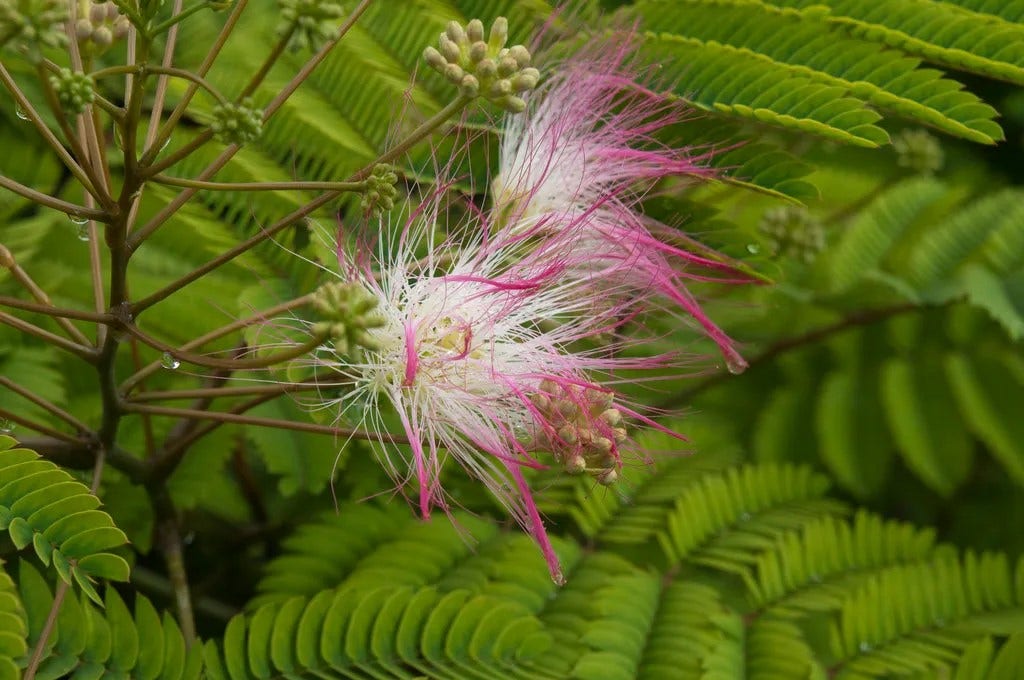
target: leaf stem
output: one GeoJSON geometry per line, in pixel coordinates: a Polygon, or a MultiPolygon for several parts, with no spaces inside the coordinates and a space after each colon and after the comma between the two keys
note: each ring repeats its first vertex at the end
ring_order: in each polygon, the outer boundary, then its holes
{"type": "Polygon", "coordinates": [[[36,337],[52,345],[76,355],[86,361],[91,363],[97,360],[95,349],[90,346],[83,346],[41,328],[4,312],[0,311],[0,322],[8,325],[22,332],[36,337]]]}
{"type": "Polygon", "coordinates": [[[40,205],[71,215],[89,218],[99,221],[106,222],[109,218],[106,212],[72,203],[46,194],[21,184],[0,174],[0,187],[7,189],[40,205]]]}
{"type": "MultiPolygon", "coordinates": [[[[190,351],[246,327],[264,322],[277,315],[304,306],[310,302],[312,295],[305,295],[264,310],[211,331],[183,345],[180,350],[190,351]]],[[[128,378],[119,388],[122,393],[127,394],[144,379],[161,368],[161,361],[154,361],[128,378]]]]}
{"type": "MultiPolygon", "coordinates": [[[[199,86],[192,82],[188,87],[181,99],[155,135],[153,141],[146,148],[140,160],[140,165],[144,167],[151,165],[169,138],[187,109],[199,86]]],[[[198,77],[204,77],[208,73],[238,21],[249,0],[237,0],[220,32],[195,73],[198,77]]]]}
{"type": "Polygon", "coordinates": [[[33,421],[6,409],[0,407],[0,417],[7,420],[60,441],[78,445],[84,445],[87,443],[82,440],[73,436],[50,427],[33,421]]]}
{"type": "Polygon", "coordinates": [[[0,385],[7,387],[8,389],[40,407],[75,428],[79,434],[86,435],[91,432],[89,427],[69,413],[51,402],[19,385],[10,379],[4,376],[0,376],[0,385]]]}
{"type": "MultiPolygon", "coordinates": [[[[302,68],[298,73],[267,106],[264,110],[263,123],[267,123],[271,117],[285,101],[308,77],[338,43],[368,7],[373,0],[362,0],[339,29],[336,37],[324,45],[302,68]]],[[[154,233],[179,209],[197,193],[197,189],[189,188],[182,192],[137,232],[133,236],[129,244],[130,251],[134,252],[144,240],[154,233]]],[[[240,147],[232,143],[198,175],[197,180],[206,181],[212,177],[231,160],[240,147]]],[[[157,172],[168,167],[166,159],[161,164],[152,166],[151,171],[157,172]]],[[[191,143],[212,134],[211,130],[204,130],[191,143]]],[[[143,164],[153,161],[148,151],[143,160],[143,164]]],[[[334,194],[315,207],[322,205],[338,195],[334,194]]],[[[352,180],[357,181],[368,176],[369,170],[366,175],[352,180]]],[[[201,67],[200,74],[205,73],[201,67]]],[[[180,156],[180,148],[176,154],[180,156]]]]}
{"type": "Polygon", "coordinates": [[[175,359],[199,366],[229,370],[248,370],[265,368],[297,358],[311,351],[320,345],[326,340],[327,336],[320,334],[311,336],[307,341],[289,349],[262,357],[255,357],[248,359],[221,359],[214,357],[192,353],[166,344],[157,339],[150,336],[133,324],[124,324],[122,328],[145,344],[169,355],[175,359]]]}
{"type": "Polygon", "coordinates": [[[343,383],[327,384],[316,382],[308,381],[296,383],[281,383],[228,387],[219,387],[176,390],[141,392],[130,398],[130,403],[140,403],[156,401],[165,401],[209,397],[213,398],[245,396],[267,395],[278,396],[288,393],[319,390],[329,387],[339,387],[343,383]]]}
{"type": "MultiPolygon", "coordinates": [[[[309,423],[296,422],[287,420],[260,417],[228,412],[209,411],[140,404],[127,401],[124,405],[125,411],[182,418],[217,421],[221,423],[233,423],[252,426],[272,428],[369,440],[374,440],[378,438],[376,434],[362,430],[309,423]]],[[[409,444],[406,435],[392,434],[388,437],[395,443],[409,444]]]]}
{"type": "Polygon", "coordinates": [[[54,593],[54,598],[39,638],[34,646],[30,660],[23,676],[23,680],[34,680],[42,660],[45,649],[55,628],[59,611],[69,589],[68,583],[60,579],[54,593]]]}
{"type": "MultiPolygon", "coordinates": [[[[55,307],[51,305],[49,300],[42,291],[38,291],[45,297],[38,303],[33,303],[6,296],[0,296],[0,306],[43,314],[55,318],[73,319],[101,324],[108,324],[113,323],[113,317],[109,314],[89,312],[55,307]]],[[[87,345],[88,339],[82,336],[87,345]]]]}
{"type": "MultiPolygon", "coordinates": [[[[21,284],[43,308],[42,313],[52,316],[59,325],[71,339],[85,346],[90,344],[87,337],[65,317],[53,314],[51,310],[55,310],[49,297],[46,293],[20,266],[6,247],[0,244],[0,265],[10,271],[15,280],[21,284]]],[[[4,306],[13,307],[13,305],[5,304],[6,296],[0,296],[0,305],[4,306]]]]}
{"type": "Polygon", "coordinates": [[[104,197],[100,195],[90,178],[83,169],[51,131],[16,83],[13,78],[0,61],[0,80],[11,93],[15,100],[17,106],[32,123],[40,135],[53,150],[80,184],[102,204],[104,197]]]}
{"type": "Polygon", "coordinates": [[[258,191],[325,191],[354,192],[363,190],[366,186],[366,182],[330,182],[306,181],[284,182],[211,182],[166,176],[158,174],[150,177],[151,181],[165,185],[192,188],[199,190],[216,191],[239,191],[243,192],[258,191]]]}

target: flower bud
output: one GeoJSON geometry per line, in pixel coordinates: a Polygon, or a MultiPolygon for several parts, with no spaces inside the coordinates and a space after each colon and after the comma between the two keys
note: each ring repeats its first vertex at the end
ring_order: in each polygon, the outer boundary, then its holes
{"type": "Polygon", "coordinates": [[[516,45],[508,49],[507,55],[513,59],[517,63],[520,68],[524,68],[530,65],[531,57],[530,52],[522,45],[516,45]]]}
{"type": "Polygon", "coordinates": [[[427,64],[436,69],[443,69],[446,63],[445,57],[435,48],[429,45],[424,51],[423,57],[427,64]]]}
{"type": "Polygon", "coordinates": [[[472,19],[467,23],[465,34],[467,38],[470,42],[474,42],[483,41],[485,36],[483,23],[478,19],[472,19]]]}
{"type": "Polygon", "coordinates": [[[596,475],[596,481],[603,486],[609,486],[614,484],[617,482],[619,475],[615,468],[609,468],[602,471],[596,475]]]}
{"type": "Polygon", "coordinates": [[[263,118],[263,111],[255,108],[251,97],[238,104],[227,103],[216,106],[213,110],[213,122],[209,125],[217,138],[224,143],[242,145],[258,138],[262,132],[263,118]]]}
{"type": "Polygon", "coordinates": [[[487,44],[479,40],[471,45],[468,53],[470,62],[474,64],[477,64],[486,58],[488,48],[487,44]]]}
{"type": "Polygon", "coordinates": [[[504,47],[508,37],[508,23],[506,17],[497,17],[493,23],[490,32],[488,42],[489,46],[492,51],[497,51],[504,47]]]}
{"type": "Polygon", "coordinates": [[[467,36],[461,25],[456,21],[452,20],[447,24],[445,33],[450,40],[459,45],[465,44],[467,41],[467,36]]]}
{"type": "Polygon", "coordinates": [[[467,74],[463,78],[460,84],[460,91],[464,96],[472,98],[478,95],[480,86],[477,78],[472,75],[467,74]]]}
{"type": "Polygon", "coordinates": [[[459,46],[445,34],[441,34],[439,45],[441,52],[447,62],[455,63],[459,61],[461,57],[461,52],[459,46]]]}

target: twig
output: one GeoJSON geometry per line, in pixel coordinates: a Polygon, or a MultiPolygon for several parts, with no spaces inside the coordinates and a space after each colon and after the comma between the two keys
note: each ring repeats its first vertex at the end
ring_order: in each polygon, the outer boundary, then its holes
{"type": "MultiPolygon", "coordinates": [[[[245,327],[264,322],[277,315],[305,305],[312,299],[312,295],[306,295],[258,312],[250,317],[241,319],[209,332],[183,345],[179,350],[190,351],[245,327]]],[[[127,394],[144,379],[161,368],[161,361],[154,361],[128,378],[120,387],[122,393],[127,394]]]]}
{"type": "Polygon", "coordinates": [[[0,175],[0,188],[5,188],[37,204],[57,210],[71,216],[92,219],[103,222],[109,221],[109,217],[105,211],[76,204],[45,194],[15,181],[4,176],[0,175]]]}
{"type": "MultiPolygon", "coordinates": [[[[370,440],[376,440],[378,435],[358,429],[344,428],[278,419],[257,417],[233,413],[167,407],[125,402],[124,409],[129,412],[146,413],[171,417],[218,421],[224,423],[233,423],[261,427],[270,427],[280,429],[370,440]]],[[[394,443],[410,443],[405,435],[392,434],[388,436],[394,443]]]]}
{"type": "MultiPolygon", "coordinates": [[[[856,312],[835,323],[795,336],[784,339],[774,344],[748,361],[748,371],[758,366],[769,362],[784,353],[811,344],[835,334],[855,327],[867,325],[922,308],[914,303],[902,303],[892,306],[856,312]]],[[[689,389],[678,392],[662,402],[657,408],[662,409],[672,409],[688,402],[694,397],[732,377],[732,374],[720,372],[707,378],[689,389]]]]}
{"type": "MultiPolygon", "coordinates": [[[[109,324],[114,322],[114,317],[104,313],[97,313],[71,309],[54,307],[50,304],[48,298],[36,303],[0,295],[0,306],[38,313],[54,318],[75,319],[100,324],[109,324]]],[[[82,336],[81,341],[88,344],[88,339],[82,336]]]]}
{"type": "Polygon", "coordinates": [[[341,386],[308,381],[300,383],[281,383],[228,387],[217,387],[176,390],[141,392],[131,397],[130,401],[134,403],[142,403],[156,401],[165,401],[211,397],[215,398],[245,396],[269,395],[276,396],[296,392],[321,390],[326,387],[341,386]]]}
{"type": "Polygon", "coordinates": [[[0,323],[4,323],[24,333],[32,335],[48,343],[71,353],[89,362],[96,361],[96,351],[90,346],[83,346],[41,328],[4,312],[0,311],[0,323]]]}
{"type": "Polygon", "coordinates": [[[98,190],[83,169],[51,131],[16,83],[13,78],[0,61],[0,79],[15,98],[17,106],[35,127],[40,135],[54,151],[79,183],[102,204],[105,197],[99,195],[98,190]]]}
{"type": "MultiPolygon", "coordinates": [[[[325,44],[303,67],[299,72],[267,106],[264,110],[263,122],[268,122],[271,117],[284,102],[338,43],[368,7],[372,0],[362,0],[339,30],[335,38],[325,44]]],[[[190,188],[182,192],[137,232],[133,235],[128,248],[133,252],[146,239],[158,230],[171,216],[194,196],[197,190],[190,188]]],[[[231,159],[240,147],[232,143],[198,175],[197,180],[202,181],[208,180],[213,176],[231,159]]],[[[293,219],[300,219],[322,205],[337,197],[337,193],[332,192],[321,202],[307,212],[293,219]]],[[[366,178],[364,176],[354,178],[354,182],[366,178]]],[[[199,136],[211,134],[208,129],[199,136]]],[[[206,72],[200,69],[200,75],[206,72]]],[[[161,166],[153,165],[154,169],[161,166]]]]}
{"type": "Polygon", "coordinates": [[[90,428],[82,422],[72,415],[51,402],[19,385],[5,376],[0,376],[0,385],[4,386],[20,396],[33,403],[72,426],[81,434],[90,434],[90,428]]]}
{"type": "Polygon", "coordinates": [[[81,445],[86,443],[84,441],[71,435],[54,429],[48,426],[35,422],[6,409],[0,407],[0,418],[25,427],[31,430],[58,440],[71,444],[81,445]]]}
{"type": "Polygon", "coordinates": [[[204,367],[232,370],[247,370],[265,368],[297,358],[308,353],[323,343],[329,337],[324,334],[314,334],[305,342],[288,349],[262,357],[255,357],[247,359],[221,359],[214,357],[192,353],[166,344],[147,334],[133,324],[125,324],[122,328],[145,344],[166,354],[177,360],[204,367]]]}
{"type": "Polygon", "coordinates": [[[184,561],[180,528],[178,523],[177,512],[166,486],[161,483],[156,488],[150,489],[150,498],[157,521],[156,533],[158,546],[163,554],[173,592],[179,622],[186,645],[190,646],[195,642],[196,636],[195,620],[187,572],[184,561]]]}
{"type": "Polygon", "coordinates": [[[332,182],[306,181],[284,182],[210,182],[166,176],[161,174],[150,176],[150,180],[160,184],[210,191],[239,191],[243,192],[258,191],[285,191],[289,190],[306,191],[359,191],[365,189],[366,182],[332,182]]]}
{"type": "MultiPolygon", "coordinates": [[[[6,247],[0,244],[0,265],[9,270],[14,278],[41,304],[49,310],[54,308],[49,297],[43,289],[37,285],[33,279],[20,266],[6,247]]],[[[55,321],[71,339],[84,345],[89,345],[89,339],[65,317],[54,315],[55,321]]],[[[47,310],[44,314],[51,314],[47,310]]],[[[1,300],[0,304],[4,304],[1,300]]]]}

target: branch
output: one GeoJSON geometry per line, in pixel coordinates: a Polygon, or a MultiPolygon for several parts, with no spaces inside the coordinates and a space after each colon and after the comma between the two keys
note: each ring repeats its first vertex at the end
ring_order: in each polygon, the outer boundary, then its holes
{"type": "Polygon", "coordinates": [[[0,79],[11,93],[15,100],[17,106],[33,124],[41,136],[54,151],[79,183],[102,204],[104,200],[83,169],[51,131],[31,104],[2,63],[0,61],[0,79]]]}
{"type": "MultiPolygon", "coordinates": [[[[809,345],[833,335],[855,327],[867,325],[922,308],[914,303],[902,303],[892,306],[856,312],[837,322],[799,335],[783,339],[748,361],[748,371],[758,366],[769,362],[784,353],[809,345]]],[[[729,373],[721,372],[713,375],[687,390],[680,391],[662,402],[656,408],[669,410],[687,403],[694,397],[734,376],[729,373]]]]}
{"type": "Polygon", "coordinates": [[[86,435],[91,434],[90,428],[72,415],[51,402],[36,394],[22,387],[5,376],[0,376],[0,385],[5,386],[13,392],[33,403],[75,428],[79,434],[86,435]]]}
{"type": "Polygon", "coordinates": [[[143,392],[137,394],[130,398],[131,403],[142,403],[156,401],[166,401],[187,399],[269,395],[278,396],[291,393],[309,391],[316,391],[326,388],[343,386],[347,383],[327,383],[308,381],[294,383],[279,383],[230,387],[219,387],[143,392]]]}
{"type": "Polygon", "coordinates": [[[265,368],[297,358],[311,351],[322,344],[328,338],[327,334],[314,334],[305,342],[288,349],[262,357],[255,357],[248,359],[221,359],[205,355],[195,354],[166,344],[146,334],[133,324],[126,324],[121,328],[138,339],[145,344],[166,354],[177,360],[196,365],[211,368],[224,369],[233,371],[265,368]]]}
{"type": "MultiPolygon", "coordinates": [[[[335,427],[331,426],[252,416],[228,412],[221,412],[156,406],[127,402],[123,405],[126,411],[171,417],[218,421],[222,423],[233,423],[261,427],[267,427],[318,434],[322,434],[375,441],[379,438],[377,434],[357,429],[335,427]]],[[[409,444],[406,435],[389,434],[388,438],[395,443],[409,444]]]]}
{"type": "MultiPolygon", "coordinates": [[[[54,307],[48,303],[48,297],[46,302],[34,303],[6,296],[0,296],[0,306],[38,313],[55,318],[73,319],[100,324],[110,324],[115,322],[115,318],[108,314],[54,307]]],[[[89,341],[83,337],[84,342],[89,341]]]]}
{"type": "Polygon", "coordinates": [[[90,346],[83,346],[52,333],[30,323],[1,311],[0,312],[0,323],[4,323],[22,332],[39,338],[48,343],[71,353],[91,363],[95,361],[97,357],[95,350],[90,346]]]}
{"type": "MultiPolygon", "coordinates": [[[[285,302],[257,313],[249,317],[237,321],[209,332],[183,345],[179,350],[190,351],[245,327],[264,322],[277,315],[305,305],[312,299],[312,295],[306,295],[290,301],[285,302]]],[[[154,361],[128,378],[121,386],[120,390],[123,394],[127,394],[144,379],[161,368],[161,361],[154,361]]]]}
{"type": "Polygon", "coordinates": [[[211,182],[166,176],[161,174],[156,174],[148,179],[160,184],[211,191],[284,191],[288,190],[309,191],[327,191],[350,192],[360,191],[366,188],[366,182],[329,182],[307,181],[281,182],[211,182]]]}
{"type": "Polygon", "coordinates": [[[74,217],[91,219],[102,222],[107,222],[110,218],[106,212],[72,203],[38,191],[15,181],[4,176],[0,175],[0,186],[37,204],[54,209],[74,217]]]}
{"type": "Polygon", "coordinates": [[[88,442],[57,430],[45,425],[37,423],[4,408],[0,408],[0,418],[25,427],[33,431],[46,435],[51,438],[75,445],[87,446],[88,442]]]}
{"type": "MultiPolygon", "coordinates": [[[[8,269],[16,280],[40,303],[50,310],[54,309],[51,300],[44,290],[36,284],[32,278],[17,263],[13,256],[7,248],[0,244],[0,265],[8,269]]],[[[53,315],[57,323],[71,339],[83,345],[90,345],[88,338],[66,318],[53,315]]],[[[44,314],[51,314],[47,310],[44,314]]],[[[4,296],[0,296],[1,301],[4,296]]]]}
{"type": "MultiPolygon", "coordinates": [[[[284,102],[338,43],[368,7],[372,0],[362,0],[339,30],[335,38],[325,44],[303,67],[299,72],[269,104],[264,110],[263,123],[267,123],[271,117],[284,102]]],[[[128,245],[131,253],[147,238],[160,228],[166,221],[172,215],[194,196],[197,190],[192,188],[184,190],[135,234],[128,245]]],[[[210,179],[214,175],[233,157],[240,147],[232,143],[198,175],[198,180],[203,181],[210,179]]],[[[332,192],[325,200],[309,210],[309,213],[338,195],[332,192]]],[[[149,151],[142,161],[152,162],[149,151]]],[[[209,129],[199,135],[209,134],[209,129]]],[[[206,73],[201,68],[200,73],[206,73]]],[[[366,176],[354,179],[362,179],[366,176]]],[[[308,212],[298,218],[305,216],[308,212]]]]}

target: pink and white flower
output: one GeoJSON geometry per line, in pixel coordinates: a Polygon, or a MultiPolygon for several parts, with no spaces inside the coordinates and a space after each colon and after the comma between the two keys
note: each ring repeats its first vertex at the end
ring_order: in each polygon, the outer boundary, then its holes
{"type": "Polygon", "coordinates": [[[588,313],[597,302],[565,272],[579,265],[570,242],[551,235],[543,226],[512,231],[488,228],[480,214],[439,240],[448,222],[439,200],[431,200],[409,219],[395,239],[379,241],[375,256],[355,261],[338,253],[344,271],[379,300],[375,311],[384,324],[368,331],[371,350],[363,350],[355,357],[317,354],[317,362],[342,374],[352,386],[341,399],[343,410],[359,414],[365,428],[376,433],[376,451],[394,479],[404,482],[414,476],[419,485],[419,512],[428,518],[432,507],[449,507],[439,479],[445,456],[451,456],[471,475],[481,480],[538,542],[555,580],[562,582],[560,567],[522,469],[548,467],[536,455],[543,451],[572,473],[589,472],[600,483],[613,483],[621,465],[620,447],[626,438],[622,417],[643,417],[615,403],[615,393],[593,380],[617,370],[664,366],[666,358],[617,358],[608,346],[589,351],[570,351],[569,346],[609,330],[606,320],[588,313]],[[408,452],[391,443],[381,411],[393,406],[410,443],[408,452]]]}
{"type": "MultiPolygon", "coordinates": [[[[651,234],[670,231],[639,213],[637,203],[659,178],[678,175],[709,177],[713,171],[700,164],[707,156],[692,155],[691,150],[670,148],[652,138],[654,133],[688,117],[685,109],[638,84],[628,58],[638,45],[630,33],[597,41],[556,67],[553,74],[528,97],[526,112],[505,118],[498,174],[492,185],[495,216],[509,229],[533,228],[542,220],[552,229],[574,231],[576,258],[584,265],[566,272],[588,286],[611,287],[628,295],[653,290],[662,298],[664,307],[683,310],[718,345],[731,371],[740,372],[746,365],[730,338],[705,314],[686,286],[685,280],[708,280],[707,270],[737,273],[729,265],[668,244],[651,234]]],[[[735,282],[736,278],[710,279],[735,282]]]]}

